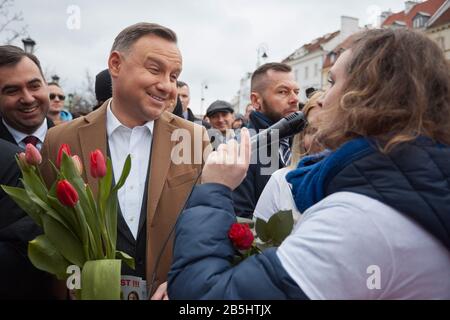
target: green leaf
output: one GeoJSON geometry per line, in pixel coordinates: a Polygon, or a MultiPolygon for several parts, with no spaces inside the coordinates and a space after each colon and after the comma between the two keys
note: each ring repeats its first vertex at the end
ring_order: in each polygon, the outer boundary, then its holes
{"type": "Polygon", "coordinates": [[[82,269],[81,282],[82,286],[81,295],[82,300],[120,300],[121,288],[120,289],[121,269],[121,260],[96,260],[86,262],[82,269]]]}
{"type": "Polygon", "coordinates": [[[112,163],[110,159],[108,157],[106,163],[107,167],[106,174],[103,178],[100,179],[99,188],[99,189],[100,200],[103,204],[109,196],[111,189],[113,177],[112,163]]]}
{"type": "Polygon", "coordinates": [[[273,242],[275,246],[279,246],[283,242],[285,238],[291,234],[293,227],[294,222],[293,217],[292,211],[291,210],[287,211],[281,211],[273,215],[269,220],[267,224],[267,229],[273,242]]]}
{"type": "Polygon", "coordinates": [[[116,191],[120,189],[124,184],[130,172],[131,168],[131,157],[132,156],[128,155],[125,162],[120,179],[119,180],[116,184],[113,189],[113,191],[116,191]]]}
{"type": "Polygon", "coordinates": [[[88,199],[89,203],[91,207],[92,212],[97,212],[97,205],[95,201],[93,193],[90,187],[88,186],[86,186],[86,192],[88,199]]]}
{"type": "Polygon", "coordinates": [[[64,211],[60,212],[61,211],[56,211],[46,202],[42,200],[31,190],[26,187],[26,191],[29,198],[32,201],[43,209],[44,213],[52,217],[61,223],[65,228],[70,229],[67,222],[66,221],[62,216],[65,212],[70,211],[70,208],[68,208],[64,207],[64,211]]]}
{"type": "Polygon", "coordinates": [[[25,189],[33,191],[34,194],[42,200],[45,201],[48,191],[46,185],[42,182],[41,178],[37,175],[35,171],[37,169],[33,168],[29,169],[31,170],[26,170],[22,171],[23,179],[23,184],[25,188],[25,189]]]}
{"type": "Polygon", "coordinates": [[[28,249],[28,255],[33,265],[37,268],[41,270],[55,275],[59,280],[63,280],[67,279],[68,275],[66,272],[67,268],[70,264],[58,251],[52,243],[48,239],[45,235],[41,235],[32,241],[29,242],[28,249]]]}
{"type": "Polygon", "coordinates": [[[264,221],[264,220],[257,218],[255,225],[255,230],[258,238],[265,242],[269,241],[271,238],[271,236],[268,230],[267,222],[264,221]]]}
{"type": "Polygon", "coordinates": [[[236,217],[237,221],[237,223],[241,224],[245,224],[249,225],[249,226],[251,229],[255,227],[255,222],[251,219],[244,218],[240,217],[236,217]]]}
{"type": "Polygon", "coordinates": [[[23,210],[41,227],[43,226],[41,215],[45,213],[42,208],[41,208],[29,199],[28,195],[25,189],[13,187],[2,185],[2,189],[16,202],[19,207],[23,210]]]}
{"type": "Polygon", "coordinates": [[[83,252],[82,242],[75,236],[71,230],[69,230],[65,227],[59,222],[53,218],[47,215],[43,215],[42,218],[43,222],[43,226],[45,234],[58,251],[63,256],[70,262],[81,267],[85,264],[86,258],[83,252]]]}
{"type": "Polygon", "coordinates": [[[49,204],[53,210],[46,212],[51,216],[57,220],[61,222],[60,219],[65,220],[62,223],[67,229],[72,230],[74,234],[81,238],[80,227],[76,218],[73,208],[66,207],[61,204],[57,198],[49,194],[47,197],[49,204]]]}
{"type": "Polygon", "coordinates": [[[116,259],[119,259],[126,263],[131,269],[135,270],[135,262],[134,258],[130,256],[124,252],[120,251],[116,251],[116,259]]]}
{"type": "Polygon", "coordinates": [[[105,222],[107,230],[109,237],[110,246],[113,252],[115,251],[117,239],[117,226],[118,206],[117,191],[112,191],[107,201],[105,211],[105,222]]]}

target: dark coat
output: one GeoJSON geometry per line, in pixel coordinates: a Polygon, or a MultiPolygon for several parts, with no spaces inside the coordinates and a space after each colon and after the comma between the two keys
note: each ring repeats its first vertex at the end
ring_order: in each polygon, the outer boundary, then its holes
{"type": "MultiPolygon", "coordinates": [[[[284,165],[278,154],[273,156],[275,162],[274,166],[274,170],[270,170],[269,174],[263,172],[264,169],[268,169],[272,163],[266,164],[262,164],[265,162],[259,158],[254,158],[255,155],[252,155],[252,161],[250,165],[245,178],[241,184],[233,193],[234,208],[237,216],[251,219],[253,217],[253,213],[261,194],[273,173],[277,170],[284,167],[284,165]]],[[[257,133],[270,127],[270,126],[274,124],[260,113],[255,111],[250,114],[249,130],[251,134],[257,133]]],[[[273,157],[269,152],[268,156],[273,157]]]]}
{"type": "MultiPolygon", "coordinates": [[[[51,285],[53,282],[53,276],[37,269],[32,265],[27,256],[27,252],[28,242],[43,232],[41,230],[27,214],[23,212],[7,194],[0,188],[0,295],[0,299],[46,299],[53,298],[51,291],[51,285]]],[[[17,153],[21,151],[17,146],[0,139],[0,184],[12,186],[19,186],[20,172],[14,157],[17,153]]]]}
{"type": "MultiPolygon", "coordinates": [[[[17,144],[13,136],[12,135],[3,123],[1,116],[0,118],[0,139],[2,139],[14,144],[17,145],[17,144]]],[[[47,123],[48,129],[49,129],[54,126],[54,124],[52,120],[48,118],[47,119],[47,123]]]]}

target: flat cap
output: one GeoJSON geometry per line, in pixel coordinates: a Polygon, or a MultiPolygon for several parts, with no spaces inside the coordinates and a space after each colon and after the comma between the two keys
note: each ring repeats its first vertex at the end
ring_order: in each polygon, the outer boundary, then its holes
{"type": "Polygon", "coordinates": [[[218,100],[214,102],[208,107],[206,114],[209,117],[218,112],[225,112],[234,113],[234,111],[233,106],[229,103],[225,101],[219,100],[218,100]]]}

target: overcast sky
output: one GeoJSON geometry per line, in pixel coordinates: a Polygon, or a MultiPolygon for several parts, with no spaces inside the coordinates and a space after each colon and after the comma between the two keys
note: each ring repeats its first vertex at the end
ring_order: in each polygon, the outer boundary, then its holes
{"type": "MultiPolygon", "coordinates": [[[[155,22],[171,28],[177,33],[183,58],[183,71],[180,78],[191,86],[191,107],[196,114],[200,112],[201,83],[206,80],[209,89],[205,93],[204,109],[216,99],[231,100],[239,90],[239,81],[246,73],[254,71],[257,61],[257,48],[264,43],[268,48],[269,61],[280,61],[302,45],[324,34],[338,30],[340,26],[340,16],[345,15],[359,18],[361,26],[375,23],[377,13],[391,8],[394,12],[403,10],[404,4],[403,0],[229,0],[130,0],[126,1],[84,0],[38,0],[16,0],[15,10],[22,11],[30,37],[37,42],[36,53],[48,74],[58,74],[66,92],[77,90],[82,91],[85,86],[85,74],[87,69],[93,75],[106,68],[109,50],[116,35],[126,26],[142,21],[155,22]],[[80,13],[78,23],[78,9],[80,13]]],[[[16,45],[22,45],[19,40],[16,45]]]]}

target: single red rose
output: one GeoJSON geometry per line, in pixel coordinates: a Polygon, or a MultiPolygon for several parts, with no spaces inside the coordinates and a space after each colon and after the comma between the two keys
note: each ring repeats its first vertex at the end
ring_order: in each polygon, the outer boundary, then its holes
{"type": "Polygon", "coordinates": [[[91,176],[95,178],[101,178],[105,176],[106,174],[106,162],[104,157],[101,151],[97,149],[93,152],[91,152],[90,157],[90,168],[91,176]]]}
{"type": "Polygon", "coordinates": [[[69,145],[65,144],[62,144],[58,152],[56,163],[56,164],[59,169],[61,164],[63,152],[67,154],[69,156],[71,156],[71,151],[69,145]]]}
{"type": "Polygon", "coordinates": [[[254,236],[250,228],[247,224],[242,224],[236,223],[231,226],[231,227],[228,233],[228,235],[234,246],[239,250],[246,250],[250,249],[254,241],[254,236]]]}
{"type": "Polygon", "coordinates": [[[71,185],[69,181],[65,180],[62,180],[57,183],[56,191],[58,200],[64,205],[68,207],[74,207],[78,201],[79,199],[78,194],[74,187],[71,185]]]}

